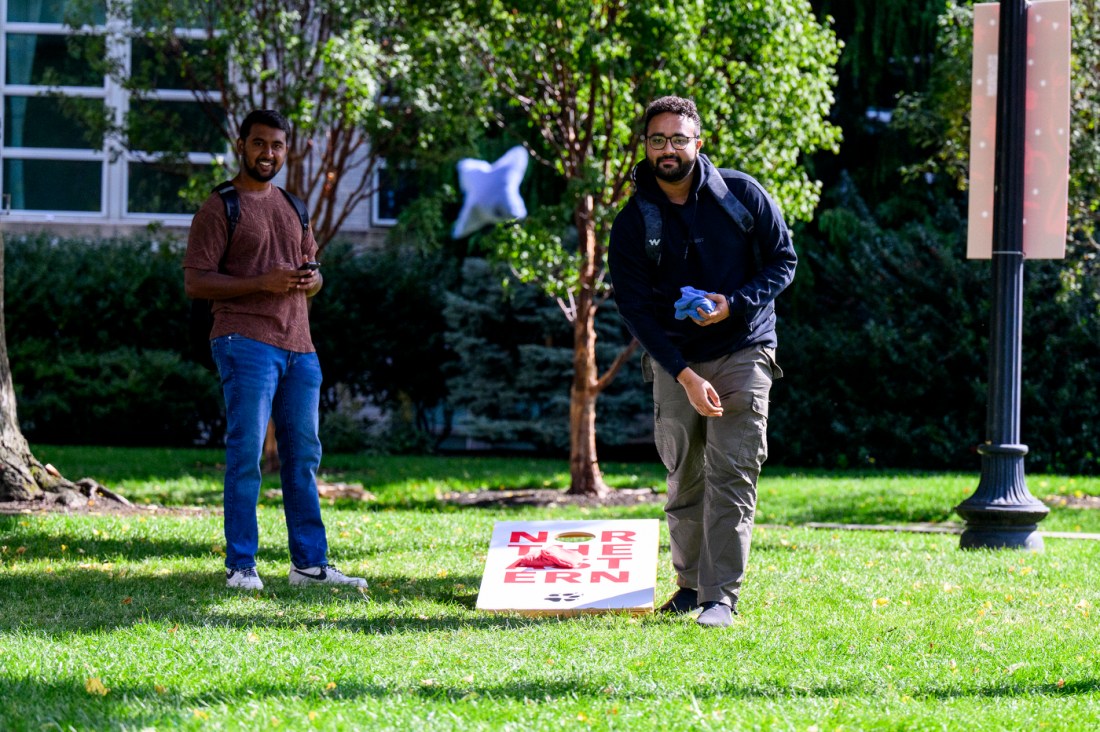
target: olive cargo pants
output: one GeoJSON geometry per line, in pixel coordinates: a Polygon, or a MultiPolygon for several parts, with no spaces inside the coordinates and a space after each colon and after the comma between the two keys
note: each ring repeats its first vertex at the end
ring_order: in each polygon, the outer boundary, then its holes
{"type": "Polygon", "coordinates": [[[698,589],[698,603],[719,601],[736,609],[748,557],[757,496],[756,482],[767,455],[766,432],[770,390],[773,380],[782,376],[772,349],[754,346],[708,362],[689,364],[692,369],[716,388],[725,414],[716,418],[703,417],[692,407],[682,386],[664,370],[655,367],[653,388],[656,446],[667,472],[668,493],[665,508],[671,540],[671,555],[679,586],[698,589]]]}

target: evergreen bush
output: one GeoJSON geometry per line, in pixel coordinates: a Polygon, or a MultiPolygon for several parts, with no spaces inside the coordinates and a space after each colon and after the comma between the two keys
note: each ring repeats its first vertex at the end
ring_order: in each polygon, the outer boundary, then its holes
{"type": "Polygon", "coordinates": [[[43,234],[8,238],[5,243],[5,309],[7,342],[21,428],[31,442],[131,445],[179,445],[204,444],[221,438],[222,413],[216,377],[187,358],[186,326],[189,307],[182,286],[182,243],[176,238],[150,233],[136,238],[100,240],[79,238],[63,239],[43,234]]]}

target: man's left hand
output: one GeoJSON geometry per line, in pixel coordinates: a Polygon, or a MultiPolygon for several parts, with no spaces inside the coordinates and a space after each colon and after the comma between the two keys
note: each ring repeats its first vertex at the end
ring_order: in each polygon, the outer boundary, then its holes
{"type": "Polygon", "coordinates": [[[715,303],[715,307],[713,311],[708,313],[702,308],[697,308],[698,316],[692,318],[699,326],[708,326],[722,321],[729,317],[730,311],[727,298],[723,294],[717,293],[707,293],[705,297],[715,303]]]}

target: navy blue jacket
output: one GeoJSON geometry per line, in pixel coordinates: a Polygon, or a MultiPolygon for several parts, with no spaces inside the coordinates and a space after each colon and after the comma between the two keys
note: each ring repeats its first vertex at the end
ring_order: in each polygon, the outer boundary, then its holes
{"type": "Polygon", "coordinates": [[[775,202],[755,179],[741,172],[717,169],[704,154],[698,156],[691,195],[684,205],[672,204],[661,190],[649,163],[639,163],[634,170],[636,193],[655,203],[661,210],[663,227],[662,252],[658,263],[646,254],[643,214],[633,197],[616,217],[611,230],[608,265],[618,309],[629,330],[660,366],[675,377],[691,362],[709,361],[753,345],[776,346],[774,300],[793,280],[797,259],[786,225],[775,202]],[[726,295],[730,308],[730,318],[703,328],[690,319],[676,320],[675,305],[683,285],[726,295]],[[746,235],[732,220],[705,186],[707,176],[720,175],[736,198],[749,210],[755,222],[751,235],[746,235]]]}

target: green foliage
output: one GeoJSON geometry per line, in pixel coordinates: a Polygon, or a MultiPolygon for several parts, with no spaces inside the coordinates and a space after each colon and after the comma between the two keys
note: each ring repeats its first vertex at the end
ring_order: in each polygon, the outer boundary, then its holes
{"type": "MultiPolygon", "coordinates": [[[[132,20],[118,31],[132,38],[130,63],[86,50],[86,63],[130,92],[129,110],[121,124],[112,123],[112,110],[101,107],[105,120],[79,119],[128,149],[156,153],[162,165],[181,165],[187,152],[203,151],[219,155],[232,151],[240,122],[251,109],[270,108],[282,111],[292,122],[285,186],[311,203],[316,238],[323,249],[332,240],[355,208],[368,203],[375,190],[376,171],[385,159],[391,164],[451,160],[451,146],[468,144],[479,117],[470,111],[472,81],[463,66],[443,56],[448,25],[439,25],[436,7],[417,11],[382,0],[289,0],[273,3],[257,0],[241,2],[132,3],[108,0],[110,15],[132,20]],[[192,103],[167,103],[150,98],[150,91],[168,89],[189,91],[192,103]]],[[[69,9],[67,23],[78,28],[101,10],[101,4],[81,0],[69,9]]]]}
{"type": "Polygon", "coordinates": [[[41,343],[21,343],[17,357],[31,368],[20,368],[13,377],[20,386],[17,395],[22,432],[30,439],[49,443],[72,444],[91,441],[122,445],[186,445],[206,441],[221,421],[217,384],[206,370],[182,359],[177,352],[127,346],[104,352],[70,351],[49,358],[28,352],[41,343]]]}
{"type": "MultiPolygon", "coordinates": [[[[898,186],[897,195],[871,210],[848,180],[841,180],[813,228],[807,228],[797,239],[801,260],[793,289],[780,300],[780,363],[789,377],[775,383],[769,431],[773,460],[789,465],[966,468],[979,464],[973,447],[985,440],[991,273],[988,261],[965,260],[965,224],[949,183],[937,187],[918,180],[898,186]]],[[[1029,446],[1028,469],[1092,473],[1100,470],[1094,434],[1100,419],[1096,374],[1100,369],[1100,332],[1092,294],[1100,282],[1091,278],[1082,292],[1063,288],[1061,263],[1028,263],[1025,281],[1021,440],[1029,446]]]]}
{"type": "MultiPolygon", "coordinates": [[[[474,258],[465,261],[460,285],[446,298],[447,341],[457,360],[447,369],[450,404],[469,413],[463,430],[476,439],[494,444],[527,443],[544,450],[560,450],[569,446],[569,382],[573,367],[572,333],[557,307],[546,302],[538,288],[519,282],[505,269],[474,258]]],[[[618,380],[601,396],[598,433],[603,443],[611,446],[647,438],[651,427],[647,394],[641,382],[640,369],[635,366],[625,379],[618,380]]],[[[597,321],[601,336],[597,355],[600,366],[608,365],[629,336],[624,336],[616,315],[610,311],[597,321]]]]}
{"type": "Polygon", "coordinates": [[[833,191],[829,207],[818,217],[818,228],[798,237],[800,261],[789,311],[781,312],[779,362],[791,377],[775,383],[769,440],[777,461],[831,467],[856,466],[965,466],[981,436],[987,303],[984,269],[961,258],[960,214],[950,201],[933,198],[933,191],[913,185],[874,212],[869,210],[849,182],[833,191]]]}
{"type": "Polygon", "coordinates": [[[221,419],[217,381],[200,366],[180,357],[185,352],[188,305],[182,288],[180,243],[170,238],[142,237],[131,240],[59,240],[40,235],[7,239],[5,283],[6,333],[22,431],[31,440],[67,442],[90,440],[123,444],[187,444],[209,438],[221,419]]]}
{"type": "Polygon", "coordinates": [[[347,407],[345,402],[339,402],[334,409],[323,415],[320,422],[319,435],[326,454],[337,453],[361,453],[369,448],[368,428],[364,419],[354,412],[355,402],[351,402],[347,407]]]}
{"type": "Polygon", "coordinates": [[[466,432],[475,439],[493,443],[527,442],[540,447],[560,449],[568,445],[568,386],[571,367],[571,337],[565,323],[534,287],[520,285],[499,268],[493,268],[482,259],[466,259],[457,291],[446,295],[444,311],[448,327],[447,342],[456,359],[447,371],[451,404],[470,413],[466,432]]]}
{"type": "MultiPolygon", "coordinates": [[[[325,251],[322,271],[326,280],[322,294],[312,302],[311,328],[326,379],[324,401],[327,410],[335,409],[340,401],[359,397],[389,412],[390,426],[379,435],[377,429],[370,441],[375,449],[407,451],[413,447],[426,448],[449,432],[449,415],[444,403],[447,392],[443,372],[452,357],[445,344],[443,313],[446,289],[455,278],[454,263],[444,254],[398,246],[363,251],[338,243],[325,251]]],[[[346,416],[327,426],[348,428],[346,416]]]]}
{"type": "MultiPolygon", "coordinates": [[[[632,3],[621,0],[566,0],[556,3],[478,0],[446,6],[454,19],[454,57],[468,64],[470,78],[482,78],[486,107],[507,138],[521,141],[541,167],[557,181],[561,198],[541,202],[519,226],[498,229],[481,242],[494,259],[507,263],[520,281],[535,284],[557,301],[578,335],[572,342],[572,368],[545,366],[571,382],[569,419],[575,490],[586,491],[599,484],[591,451],[595,402],[610,382],[599,377],[600,355],[590,336],[608,292],[605,256],[611,222],[630,192],[629,174],[640,152],[640,120],[650,100],[671,93],[698,98],[709,148],[718,162],[752,172],[771,188],[792,219],[809,219],[820,189],[802,167],[804,154],[836,147],[840,131],[828,121],[839,47],[833,34],[818,22],[806,0],[781,0],[735,5],[720,1],[632,3]]],[[[546,417],[539,399],[519,399],[489,406],[494,409],[520,410],[532,434],[546,434],[539,425],[546,417]]],[[[548,354],[516,349],[510,359],[548,360],[548,354]]]]}
{"type": "Polygon", "coordinates": [[[894,95],[903,90],[921,89],[925,84],[931,70],[931,60],[936,48],[938,21],[946,3],[942,0],[819,0],[815,4],[819,12],[834,18],[837,35],[845,42],[839,65],[846,112],[854,117],[862,114],[867,106],[891,108],[894,104],[894,95]]]}
{"type": "Polygon", "coordinates": [[[1021,417],[1023,442],[1029,446],[1028,465],[1041,470],[1089,474],[1100,474],[1100,452],[1097,448],[1100,426],[1100,381],[1095,377],[1100,370],[1100,320],[1097,316],[1096,297],[1100,289],[1100,272],[1093,268],[1082,269],[1072,278],[1077,287],[1067,288],[1066,264],[1060,260],[1027,263],[1025,285],[1021,417]]]}
{"type": "MultiPolygon", "coordinates": [[[[189,359],[188,330],[189,304],[182,287],[182,242],[152,234],[125,240],[54,239],[44,235],[6,241],[6,316],[9,353],[22,427],[29,440],[70,443],[91,440],[100,444],[219,444],[222,436],[221,397],[216,376],[189,359]]],[[[311,309],[312,329],[326,379],[323,400],[325,432],[333,440],[331,449],[387,451],[429,450],[449,433],[451,414],[445,402],[444,366],[452,357],[444,342],[443,301],[455,269],[445,253],[417,253],[409,248],[359,252],[346,245],[335,245],[324,259],[325,287],[311,309]],[[358,415],[364,406],[373,406],[373,420],[358,415]]]]}
{"type": "MultiPolygon", "coordinates": [[[[475,51],[485,69],[497,122],[527,145],[536,158],[567,183],[561,211],[533,212],[528,225],[495,238],[495,250],[513,264],[525,257],[524,281],[545,282],[548,291],[558,293],[564,281],[575,293],[593,282],[578,282],[579,263],[547,249],[570,223],[582,231],[576,213],[595,218],[597,240],[603,242],[614,213],[629,194],[628,172],[640,154],[638,126],[646,104],[659,95],[675,93],[696,98],[703,116],[707,150],[719,163],[745,169],[771,189],[791,219],[809,219],[820,188],[802,170],[802,156],[820,149],[835,150],[840,131],[828,122],[839,47],[831,31],[816,20],[808,3],[797,0],[737,6],[721,2],[634,4],[619,1],[503,4],[489,0],[468,5],[466,13],[475,34],[475,51]],[[589,213],[584,200],[592,196],[595,208],[589,213]]],[[[596,261],[597,282],[603,263],[596,261]]]]}
{"type": "Polygon", "coordinates": [[[960,191],[966,189],[969,170],[969,117],[971,90],[971,72],[973,47],[972,11],[969,5],[948,2],[939,22],[939,47],[927,89],[911,90],[899,97],[896,121],[896,128],[907,135],[924,157],[916,163],[908,165],[903,172],[912,177],[927,173],[943,175],[955,181],[960,191]]]}

